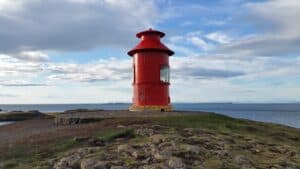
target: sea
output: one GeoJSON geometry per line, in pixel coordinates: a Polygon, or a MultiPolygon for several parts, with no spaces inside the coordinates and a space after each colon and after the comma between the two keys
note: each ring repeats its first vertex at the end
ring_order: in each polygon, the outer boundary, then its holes
{"type": "MultiPolygon", "coordinates": [[[[232,117],[264,122],[268,122],[286,125],[291,127],[300,128],[300,103],[262,103],[258,104],[250,103],[209,103],[174,103],[173,106],[174,110],[183,111],[200,111],[213,112],[226,115],[232,117]]],[[[19,111],[38,110],[42,112],[48,113],[53,112],[62,112],[67,110],[78,109],[94,109],[117,110],[122,110],[127,109],[131,105],[128,103],[109,103],[105,104],[10,104],[8,105],[4,104],[0,104],[1,112],[7,112],[16,110],[19,111]]],[[[0,122],[0,125],[4,125],[8,122],[0,122]]]]}

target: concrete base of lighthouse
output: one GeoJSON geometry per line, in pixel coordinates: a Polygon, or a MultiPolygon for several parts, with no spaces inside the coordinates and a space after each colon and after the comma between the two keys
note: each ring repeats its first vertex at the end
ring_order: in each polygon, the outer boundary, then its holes
{"type": "Polygon", "coordinates": [[[172,107],[171,105],[163,106],[150,105],[144,106],[140,106],[132,105],[131,107],[130,105],[129,111],[156,111],[167,112],[172,111],[172,107]]]}

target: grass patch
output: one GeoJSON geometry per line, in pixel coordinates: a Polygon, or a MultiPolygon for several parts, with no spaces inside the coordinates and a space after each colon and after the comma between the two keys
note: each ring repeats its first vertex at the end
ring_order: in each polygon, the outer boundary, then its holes
{"type": "Polygon", "coordinates": [[[4,164],[2,167],[6,169],[23,168],[21,169],[31,168],[34,166],[41,166],[45,163],[45,159],[46,160],[58,157],[64,153],[65,152],[75,147],[81,146],[80,143],[76,142],[72,140],[62,140],[58,141],[55,141],[48,144],[34,145],[27,144],[19,145],[12,147],[5,152],[6,153],[1,153],[0,160],[0,162],[4,164]]]}
{"type": "Polygon", "coordinates": [[[163,124],[172,126],[188,128],[205,128],[215,130],[227,130],[226,126],[230,125],[230,129],[231,128],[235,127],[232,122],[237,122],[240,120],[235,119],[222,115],[215,114],[211,113],[212,114],[194,115],[189,115],[171,116],[159,117],[154,120],[156,121],[163,124]]]}
{"type": "Polygon", "coordinates": [[[137,137],[136,137],[131,140],[133,143],[144,143],[148,141],[149,141],[149,137],[141,136],[137,137]]]}
{"type": "MultiPolygon", "coordinates": [[[[32,144],[27,144],[17,145],[7,149],[0,154],[0,164],[3,164],[0,168],[7,169],[30,169],[36,167],[40,167],[45,166],[45,168],[50,168],[47,165],[47,160],[61,157],[66,152],[74,148],[82,147],[87,146],[87,143],[74,141],[73,139],[62,139],[60,140],[52,141],[49,143],[45,143],[36,145],[32,144]]],[[[100,138],[104,141],[111,141],[118,138],[131,138],[135,137],[134,130],[132,129],[112,129],[97,134],[95,137],[100,138]]]]}
{"type": "Polygon", "coordinates": [[[15,168],[18,164],[17,163],[15,160],[11,160],[11,161],[4,162],[3,166],[1,166],[5,169],[15,168]]]}
{"type": "Polygon", "coordinates": [[[106,142],[108,142],[118,138],[134,138],[135,136],[134,130],[132,129],[112,129],[108,130],[105,130],[107,131],[101,132],[96,134],[95,137],[100,139],[106,142]]]}
{"type": "Polygon", "coordinates": [[[298,129],[269,123],[257,122],[248,120],[238,119],[233,118],[223,115],[211,113],[209,114],[189,115],[169,116],[153,118],[154,123],[176,127],[181,128],[202,128],[219,132],[220,133],[233,133],[242,135],[250,138],[254,138],[265,142],[274,143],[282,143],[294,146],[300,151],[300,130],[298,129]]]}

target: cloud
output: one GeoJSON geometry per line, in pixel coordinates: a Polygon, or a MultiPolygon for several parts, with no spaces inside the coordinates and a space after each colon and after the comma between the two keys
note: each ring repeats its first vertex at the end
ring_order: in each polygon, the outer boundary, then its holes
{"type": "Polygon", "coordinates": [[[3,81],[5,82],[0,82],[0,86],[11,87],[34,87],[45,86],[49,86],[48,84],[40,83],[32,83],[25,81],[3,81]]]}
{"type": "Polygon", "coordinates": [[[162,21],[168,20],[176,18],[185,18],[185,20],[190,17],[201,17],[201,16],[209,11],[209,8],[205,6],[197,4],[198,3],[191,4],[187,3],[175,2],[170,1],[167,6],[166,4],[161,5],[162,9],[161,10],[161,17],[162,21]],[[186,15],[187,14],[189,15],[186,15]]]}
{"type": "Polygon", "coordinates": [[[187,69],[186,71],[186,75],[187,73],[188,77],[203,78],[228,78],[232,77],[241,76],[245,74],[246,73],[235,71],[226,70],[210,69],[199,68],[196,68],[192,69],[187,69]]]}
{"type": "Polygon", "coordinates": [[[0,53],[19,53],[25,51],[73,51],[86,50],[94,48],[107,47],[125,47],[131,46],[135,43],[133,36],[136,31],[145,29],[153,25],[153,21],[157,18],[157,8],[152,0],[144,2],[137,0],[118,1],[110,0],[95,1],[93,0],[67,0],[55,1],[23,0],[16,1],[7,0],[0,0],[0,36],[1,42],[0,49],[0,53]]]}
{"type": "Polygon", "coordinates": [[[225,34],[220,32],[213,32],[208,34],[205,36],[205,37],[210,40],[214,41],[221,44],[226,44],[230,42],[231,40],[232,39],[225,34]]]}
{"type": "Polygon", "coordinates": [[[9,12],[19,10],[23,3],[22,1],[14,1],[4,0],[0,0],[0,10],[1,14],[3,12],[9,12]]]}
{"type": "MultiPolygon", "coordinates": [[[[49,81],[54,83],[59,82],[66,82],[70,81],[77,82],[84,82],[91,83],[103,81],[122,81],[132,79],[132,61],[129,59],[125,59],[108,58],[108,59],[98,60],[100,61],[85,64],[55,63],[50,63],[45,71],[51,72],[48,78],[49,81]]],[[[236,77],[246,75],[241,69],[233,69],[227,68],[221,65],[222,63],[226,64],[221,58],[217,58],[222,62],[219,64],[217,59],[213,60],[209,57],[194,57],[171,57],[171,65],[172,77],[175,79],[188,79],[192,78],[203,79],[219,79],[236,77]],[[212,66],[213,62],[218,66],[212,66]]]]}
{"type": "Polygon", "coordinates": [[[209,42],[208,42],[207,38],[205,38],[204,33],[200,31],[194,31],[181,35],[177,35],[168,37],[167,41],[167,45],[177,53],[179,53],[181,56],[182,54],[185,56],[193,56],[198,55],[201,53],[199,52],[204,52],[211,51],[215,46],[213,43],[209,42]]]}
{"type": "Polygon", "coordinates": [[[268,1],[245,3],[243,8],[249,12],[247,16],[244,16],[246,21],[254,26],[259,31],[255,33],[257,34],[251,36],[247,35],[228,44],[223,45],[220,49],[220,52],[234,52],[239,53],[242,55],[269,56],[281,56],[296,55],[296,56],[300,54],[300,31],[300,24],[299,20],[300,16],[300,1],[296,0],[270,0],[268,1]]]}
{"type": "Polygon", "coordinates": [[[172,74],[172,78],[185,79],[201,78],[204,79],[222,79],[224,80],[233,78],[238,79],[242,81],[250,81],[254,82],[258,80],[271,79],[282,80],[288,78],[294,78],[300,74],[300,69],[297,68],[300,67],[300,62],[299,57],[293,58],[264,57],[256,57],[248,56],[242,57],[230,55],[229,56],[223,55],[199,55],[201,56],[177,57],[170,57],[170,62],[172,74]]]}
{"type": "Polygon", "coordinates": [[[238,70],[233,68],[233,69],[228,68],[223,66],[224,62],[225,61],[221,62],[219,61],[223,59],[219,57],[215,57],[196,56],[192,56],[190,57],[172,57],[171,60],[171,67],[172,75],[174,78],[183,79],[220,79],[236,77],[245,75],[245,73],[240,69],[238,70]]]}
{"type": "Polygon", "coordinates": [[[200,37],[192,36],[193,37],[189,37],[188,39],[190,42],[198,47],[199,47],[204,50],[204,51],[209,50],[213,47],[201,38],[200,37]]]}
{"type": "Polygon", "coordinates": [[[0,93],[0,97],[18,97],[19,95],[14,94],[0,93]]]}
{"type": "Polygon", "coordinates": [[[17,59],[8,55],[1,55],[0,53],[0,75],[1,79],[6,78],[13,79],[18,77],[25,78],[27,77],[25,76],[32,76],[35,74],[43,71],[43,64],[38,62],[25,62],[22,60],[17,59]]]}
{"type": "Polygon", "coordinates": [[[60,80],[66,81],[85,82],[91,82],[89,83],[108,80],[114,81],[115,80],[120,80],[129,79],[131,75],[131,60],[127,59],[122,59],[124,60],[113,58],[109,58],[104,60],[103,59],[95,62],[84,64],[56,63],[52,63],[48,65],[47,70],[52,75],[48,76],[48,81],[54,82],[60,80]]]}
{"type": "MultiPolygon", "coordinates": [[[[219,55],[197,55],[199,56],[178,57],[174,56],[170,57],[172,99],[178,101],[187,101],[186,98],[190,101],[235,101],[230,99],[243,98],[237,101],[247,100],[264,100],[264,96],[269,96],[273,91],[275,86],[267,81],[264,85],[256,86],[252,84],[262,79],[276,79],[278,83],[280,80],[284,82],[276,85],[276,92],[275,96],[279,98],[280,94],[288,88],[291,91],[293,86],[288,86],[287,79],[300,75],[300,57],[290,59],[274,57],[239,57],[219,55]],[[243,83],[242,85],[231,82],[236,81],[243,83]],[[209,99],[204,97],[210,95],[209,99]],[[255,93],[249,91],[255,91],[255,93]]],[[[25,73],[21,70],[29,66],[28,63],[9,57],[2,57],[0,61],[13,65],[20,62],[25,65],[18,65],[23,68],[17,70],[17,74],[13,76],[7,74],[0,79],[7,79],[0,82],[0,87],[5,88],[5,92],[19,94],[18,98],[19,102],[34,103],[44,103],[65,102],[63,103],[124,101],[128,101],[131,96],[132,64],[131,59],[107,58],[87,63],[68,63],[60,62],[30,63],[42,68],[25,73]],[[31,86],[30,91],[24,90],[26,86],[31,86]],[[46,97],[50,94],[58,98],[53,100],[53,97],[46,97]],[[45,78],[36,80],[41,77],[45,78]]],[[[16,98],[4,98],[5,102],[16,103],[16,98]]],[[[299,90],[297,88],[294,92],[290,91],[292,98],[297,98],[295,93],[299,90]]],[[[284,96],[284,98],[291,98],[291,97],[284,96]]]]}
{"type": "Polygon", "coordinates": [[[48,55],[42,52],[38,51],[25,51],[15,54],[9,55],[11,56],[18,59],[31,62],[44,62],[49,61],[49,59],[48,55]]]}

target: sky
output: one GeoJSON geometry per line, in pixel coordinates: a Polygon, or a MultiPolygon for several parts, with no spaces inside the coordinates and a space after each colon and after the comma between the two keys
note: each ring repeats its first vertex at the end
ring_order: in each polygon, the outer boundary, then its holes
{"type": "Polygon", "coordinates": [[[132,94],[132,58],[126,54],[140,41],[135,37],[136,33],[151,28],[165,32],[166,36],[162,40],[168,47],[174,51],[175,55],[170,57],[171,77],[170,93],[172,102],[201,102],[280,103],[300,102],[300,0],[216,0],[212,1],[202,0],[146,0],[53,0],[49,1],[41,0],[0,0],[0,104],[76,103],[90,103],[131,102],[132,94]]]}

